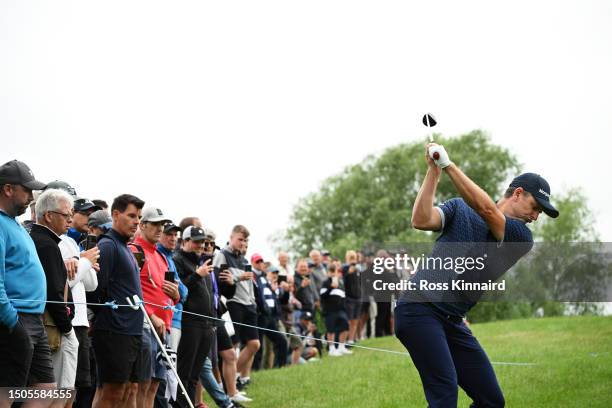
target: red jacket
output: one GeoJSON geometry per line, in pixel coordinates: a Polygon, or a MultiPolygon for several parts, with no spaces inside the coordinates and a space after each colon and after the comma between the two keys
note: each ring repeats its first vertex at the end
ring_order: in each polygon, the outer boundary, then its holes
{"type": "MultiPolygon", "coordinates": [[[[144,301],[160,305],[177,304],[170,297],[163,292],[162,287],[165,277],[165,272],[169,270],[168,264],[166,259],[157,249],[155,244],[151,244],[139,235],[137,235],[132,243],[141,247],[144,252],[145,258],[144,264],[140,271],[140,277],[142,290],[144,301]]],[[[172,321],[173,311],[171,310],[145,304],[145,309],[149,315],[154,314],[163,320],[167,331],[169,332],[172,326],[172,321]]],[[[139,252],[138,248],[134,245],[130,244],[130,249],[135,253],[139,252]]]]}

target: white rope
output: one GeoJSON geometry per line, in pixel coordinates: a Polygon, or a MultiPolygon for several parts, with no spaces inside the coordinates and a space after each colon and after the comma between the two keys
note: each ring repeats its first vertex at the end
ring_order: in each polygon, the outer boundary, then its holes
{"type": "MultiPolygon", "coordinates": [[[[310,336],[299,335],[294,333],[284,332],[248,324],[231,321],[233,325],[238,325],[281,334],[295,337],[307,340],[321,341],[330,344],[340,345],[345,343],[323,340],[310,336]]],[[[114,309],[121,307],[126,307],[135,308],[128,304],[116,304],[114,300],[111,302],[107,302],[102,304],[98,303],[94,303],[51,301],[46,301],[46,303],[55,303],[66,304],[68,303],[110,307],[114,309]]],[[[408,352],[404,352],[373,347],[369,347],[356,344],[353,344],[349,347],[372,351],[404,356],[410,356],[408,352]]],[[[533,366],[538,365],[535,363],[511,362],[502,362],[492,361],[491,365],[516,366],[533,366]]],[[[200,317],[225,323],[224,319],[219,318],[182,310],[182,313],[200,317]]],[[[177,312],[176,307],[169,305],[161,305],[149,302],[140,301],[140,303],[164,309],[170,309],[177,312]]],[[[43,303],[39,300],[28,300],[8,299],[14,301],[32,302],[43,303]]]]}

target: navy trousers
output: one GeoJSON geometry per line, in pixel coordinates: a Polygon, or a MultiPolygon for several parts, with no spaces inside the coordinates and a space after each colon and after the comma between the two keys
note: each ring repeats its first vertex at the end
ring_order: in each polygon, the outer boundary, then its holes
{"type": "Polygon", "coordinates": [[[420,375],[427,401],[430,408],[449,407],[457,407],[458,393],[459,385],[473,401],[472,407],[503,407],[505,403],[503,395],[491,364],[485,352],[467,326],[458,318],[445,316],[431,304],[411,303],[401,303],[395,309],[395,331],[396,335],[408,351],[420,375]]]}

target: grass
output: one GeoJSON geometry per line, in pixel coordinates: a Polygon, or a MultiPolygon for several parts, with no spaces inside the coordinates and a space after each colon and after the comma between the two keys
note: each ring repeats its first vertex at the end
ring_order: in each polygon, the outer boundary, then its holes
{"type": "MultiPolygon", "coordinates": [[[[494,366],[509,407],[612,407],[612,317],[560,317],[556,318],[517,320],[471,325],[472,330],[489,355],[491,361],[522,362],[536,363],[536,366],[494,366]]],[[[426,403],[418,374],[409,357],[365,350],[356,350],[354,355],[335,358],[325,357],[320,361],[294,367],[257,372],[252,375],[252,384],[248,390],[248,396],[254,399],[247,407],[297,407],[301,408],[342,407],[425,407],[426,403]]],[[[406,351],[394,337],[365,340],[362,345],[400,351],[406,351]]],[[[469,407],[470,399],[460,390],[459,407],[469,407]]]]}

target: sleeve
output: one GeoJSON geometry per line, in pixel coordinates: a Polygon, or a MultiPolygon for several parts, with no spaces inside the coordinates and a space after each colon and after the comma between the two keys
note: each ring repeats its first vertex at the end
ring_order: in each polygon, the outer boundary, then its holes
{"type": "Polygon", "coordinates": [[[454,217],[459,199],[460,198],[454,198],[444,202],[435,208],[440,212],[442,224],[441,231],[443,231],[446,225],[450,223],[454,217]]]}
{"type": "Polygon", "coordinates": [[[187,298],[188,294],[188,289],[185,285],[181,280],[175,268],[175,279],[178,284],[178,288],[180,297],[179,303],[184,304],[187,298]]]}
{"type": "Polygon", "coordinates": [[[63,303],[48,303],[46,308],[59,330],[63,333],[68,333],[72,328],[71,319],[67,312],[66,306],[63,302],[64,300],[64,290],[67,283],[65,267],[63,271],[59,266],[63,266],[63,261],[60,250],[57,246],[45,245],[44,244],[37,247],[38,256],[45,272],[47,284],[47,300],[54,301],[63,303]]]}
{"type": "Polygon", "coordinates": [[[331,281],[332,280],[328,279],[323,284],[320,291],[320,296],[321,298],[325,298],[329,296],[330,291],[331,287],[331,281]]]}
{"type": "Polygon", "coordinates": [[[5,279],[6,246],[4,233],[0,233],[0,324],[6,326],[11,330],[17,322],[18,318],[17,310],[13,306],[9,300],[6,292],[4,283],[5,279]]]}
{"type": "Polygon", "coordinates": [[[112,278],[112,265],[114,264],[116,255],[113,242],[109,239],[105,239],[98,243],[98,247],[100,251],[100,255],[99,260],[100,270],[97,275],[98,283],[97,291],[99,292],[101,301],[105,302],[109,300],[108,290],[110,282],[112,278]]]}
{"type": "Polygon", "coordinates": [[[236,290],[236,286],[237,280],[236,275],[232,272],[234,276],[234,284],[230,284],[226,282],[222,282],[219,278],[220,274],[220,266],[226,262],[225,254],[221,251],[218,251],[215,256],[213,260],[213,265],[215,276],[217,279],[219,291],[226,299],[230,299],[234,297],[236,290]]]}

